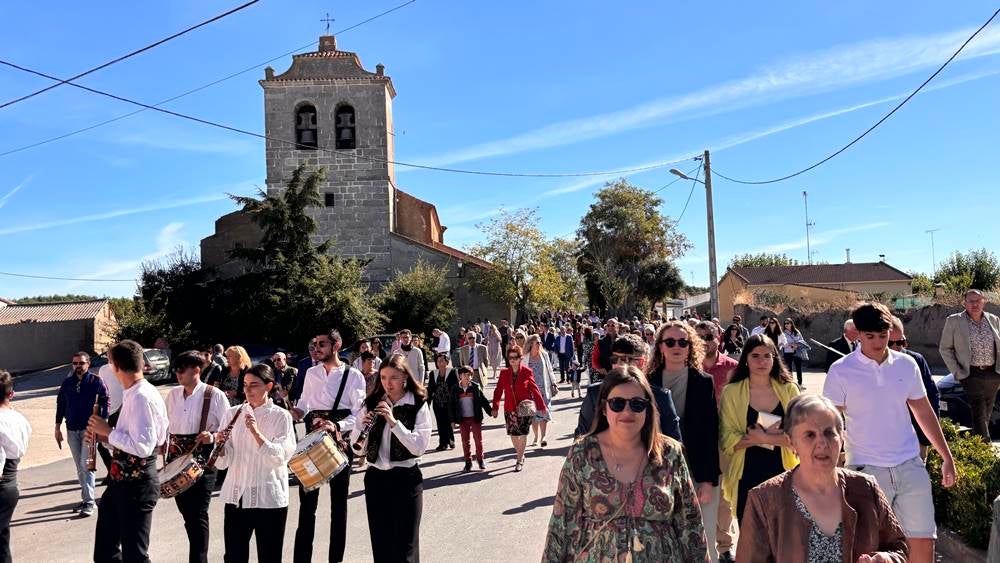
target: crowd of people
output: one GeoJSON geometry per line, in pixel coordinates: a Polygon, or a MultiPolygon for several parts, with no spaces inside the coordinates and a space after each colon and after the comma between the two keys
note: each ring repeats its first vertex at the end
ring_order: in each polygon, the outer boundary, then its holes
{"type": "MultiPolygon", "coordinates": [[[[202,472],[173,498],[186,528],[189,561],[207,562],[210,537],[209,507],[215,490],[223,503],[225,562],[249,561],[252,539],[260,562],[282,561],[290,498],[290,462],[310,436],[329,437],[353,468],[364,468],[364,489],[374,561],[419,561],[423,482],[420,463],[437,429],[437,451],[454,450],[459,436],[465,472],[488,469],[482,434],[484,418],[501,416],[515,453],[513,471],[523,470],[527,447],[547,448],[553,401],[564,384],[580,402],[574,438],[558,480],[542,561],[933,561],[936,532],[931,485],[925,462],[929,446],[942,458],[942,485],[950,488],[958,477],[937,417],[937,393],[925,358],[909,350],[901,321],[880,303],[857,306],[839,338],[827,345],[827,375],[821,393],[803,393],[801,370],[811,348],[793,320],[766,316],[750,331],[737,315],[726,328],[716,319],[601,319],[592,313],[547,312],[513,327],[507,320],[470,322],[454,336],[435,328],[425,342],[411,331],[354,342],[344,354],[344,340],[335,328],[316,335],[295,367],[283,351],[255,365],[241,345],[177,353],[170,366],[178,384],[163,398],[144,377],[143,348],[130,340],[114,344],[96,375],[85,352],[76,354],[57,396],[55,440],[68,442],[81,492],[78,515],[97,515],[94,561],[147,561],[153,510],[163,491],[157,456],[168,466],[192,460],[202,472]],[[97,457],[108,469],[98,510],[95,490],[97,457]]],[[[965,296],[965,311],[949,317],[940,344],[943,360],[968,390],[976,433],[989,438],[989,417],[1000,382],[1000,320],[984,311],[985,297],[974,289],[965,296]]],[[[312,487],[299,486],[292,560],[311,562],[320,492],[325,486],[330,499],[329,561],[344,561],[351,467],[312,487]]],[[[9,523],[18,500],[17,467],[32,433],[26,419],[11,407],[14,379],[0,370],[0,561],[10,561],[9,523]]]]}

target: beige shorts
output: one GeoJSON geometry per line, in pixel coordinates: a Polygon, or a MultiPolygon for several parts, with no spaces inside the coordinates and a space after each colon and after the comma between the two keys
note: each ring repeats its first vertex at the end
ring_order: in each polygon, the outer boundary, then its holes
{"type": "Polygon", "coordinates": [[[936,527],[931,482],[923,461],[917,457],[893,467],[864,466],[852,465],[847,468],[869,474],[875,478],[887,499],[907,538],[924,539],[936,539],[936,527]]]}

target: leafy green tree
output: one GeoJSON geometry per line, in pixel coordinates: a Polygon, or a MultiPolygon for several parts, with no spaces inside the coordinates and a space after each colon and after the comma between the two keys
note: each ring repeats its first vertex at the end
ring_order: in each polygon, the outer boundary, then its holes
{"type": "Polygon", "coordinates": [[[435,327],[446,331],[457,316],[457,309],[452,288],[448,286],[447,277],[448,267],[436,267],[421,260],[416,263],[407,273],[396,272],[396,278],[384,286],[377,298],[380,310],[388,320],[387,328],[392,332],[408,328],[418,333],[429,334],[435,327]]]}
{"type": "Polygon", "coordinates": [[[87,301],[100,299],[99,297],[91,295],[73,294],[69,294],[61,295],[58,294],[54,295],[44,295],[22,298],[15,301],[20,305],[33,304],[56,303],[64,302],[87,301]]]}
{"type": "Polygon", "coordinates": [[[596,200],[582,219],[577,234],[581,244],[577,265],[579,273],[585,277],[590,303],[600,303],[620,314],[636,310],[639,300],[646,296],[660,293],[661,287],[641,287],[642,283],[654,281],[649,276],[640,276],[647,264],[664,262],[680,257],[691,246],[685,236],[677,231],[675,224],[658,211],[663,201],[652,192],[630,184],[624,179],[609,183],[595,195],[596,200]]]}
{"type": "Polygon", "coordinates": [[[969,289],[979,289],[985,291],[990,291],[997,287],[1000,280],[1000,263],[994,253],[983,248],[963,254],[957,251],[942,263],[935,275],[935,282],[944,283],[949,290],[957,292],[963,292],[969,289]]]}
{"type": "Polygon", "coordinates": [[[911,285],[913,293],[921,295],[933,295],[935,290],[934,282],[926,274],[920,273],[912,272],[910,274],[913,278],[911,285]]]}
{"type": "Polygon", "coordinates": [[[639,273],[639,282],[637,288],[639,296],[652,304],[672,296],[676,296],[683,291],[685,285],[677,266],[671,262],[664,260],[644,262],[639,273]]]}
{"type": "Polygon", "coordinates": [[[729,267],[754,267],[777,266],[795,266],[800,265],[799,261],[791,258],[784,254],[761,252],[754,254],[750,253],[734,256],[730,262],[729,267]]]}
{"type": "Polygon", "coordinates": [[[544,248],[544,258],[550,262],[560,278],[559,289],[560,294],[559,303],[555,308],[574,310],[582,310],[586,297],[586,290],[583,277],[576,268],[576,264],[580,251],[580,241],[560,238],[554,238],[544,248]]]}
{"type": "Polygon", "coordinates": [[[470,275],[470,285],[489,297],[501,303],[513,303],[520,316],[526,314],[532,304],[532,279],[539,271],[539,264],[543,257],[546,243],[544,235],[538,227],[539,220],[536,209],[524,209],[512,211],[502,210],[498,216],[477,226],[485,236],[485,242],[471,246],[468,253],[492,263],[492,268],[474,270],[470,275]]]}

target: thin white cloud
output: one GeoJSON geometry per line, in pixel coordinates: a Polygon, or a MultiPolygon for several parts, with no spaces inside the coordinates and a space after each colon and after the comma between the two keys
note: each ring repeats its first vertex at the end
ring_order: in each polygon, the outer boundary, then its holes
{"type": "MultiPolygon", "coordinates": [[[[165,210],[194,205],[219,201],[228,199],[226,193],[221,192],[215,194],[143,206],[63,219],[28,225],[16,226],[0,229],[0,235],[6,235],[41,230],[115,218],[142,213],[165,210]]],[[[230,186],[225,192],[248,192],[252,182],[230,186]]]]}
{"type": "Polygon", "coordinates": [[[0,208],[3,208],[11,197],[13,196],[30,182],[33,176],[30,176],[17,185],[4,195],[0,199],[0,208]]]}
{"type": "MultiPolygon", "coordinates": [[[[778,63],[745,78],[710,86],[687,94],[660,99],[619,111],[555,123],[504,139],[482,143],[451,152],[415,159],[420,165],[447,166],[469,161],[559,146],[680,120],[696,118],[797,97],[836,90],[862,83],[889,79],[938,65],[946,59],[970,33],[971,28],[953,31],[935,34],[863,41],[855,44],[843,45],[778,63]]],[[[987,28],[971,43],[959,58],[966,60],[1000,53],[1000,28],[987,28]]]]}
{"type": "MultiPolygon", "coordinates": [[[[809,242],[813,246],[820,246],[834,241],[842,235],[878,229],[890,226],[891,222],[875,222],[871,223],[848,226],[825,231],[812,235],[809,242]]],[[[807,239],[804,237],[799,239],[787,242],[768,245],[755,250],[745,251],[751,253],[766,252],[773,253],[784,252],[802,249],[807,247],[807,239]]]]}

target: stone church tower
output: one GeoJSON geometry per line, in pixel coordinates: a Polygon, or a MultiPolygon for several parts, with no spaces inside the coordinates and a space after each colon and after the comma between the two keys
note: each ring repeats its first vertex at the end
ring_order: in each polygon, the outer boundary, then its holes
{"type": "MultiPolygon", "coordinates": [[[[380,63],[372,73],[363,67],[356,53],[338,50],[334,36],[322,36],[317,51],[294,56],[290,68],[279,75],[269,66],[260,84],[264,91],[266,180],[267,195],[279,196],[299,164],[305,164],[309,170],[325,167],[328,178],[320,188],[324,204],[309,210],[319,226],[314,242],[333,239],[332,252],[340,256],[369,260],[364,273],[372,292],[395,276],[396,272],[407,272],[419,260],[447,269],[459,313],[458,323],[485,317],[495,321],[510,316],[510,305],[496,303],[471,291],[465,279],[470,268],[490,268],[491,264],[443,243],[446,227],[441,225],[435,206],[400,190],[395,183],[392,102],[397,92],[380,63]]],[[[246,265],[228,256],[232,248],[257,246],[262,234],[249,217],[237,210],[216,220],[215,233],[201,241],[201,263],[225,278],[245,273],[246,265]]]]}
{"type": "Polygon", "coordinates": [[[390,236],[394,213],[394,168],[388,162],[394,159],[392,125],[392,103],[395,93],[391,79],[385,75],[381,64],[374,73],[364,70],[357,54],[337,50],[335,36],[322,36],[318,52],[296,55],[288,71],[278,75],[268,66],[263,80],[266,141],[267,195],[278,196],[300,162],[311,168],[326,167],[328,181],[320,188],[325,206],[314,210],[320,229],[316,242],[332,237],[339,255],[372,259],[367,271],[370,279],[385,279],[390,273],[390,236]]]}

